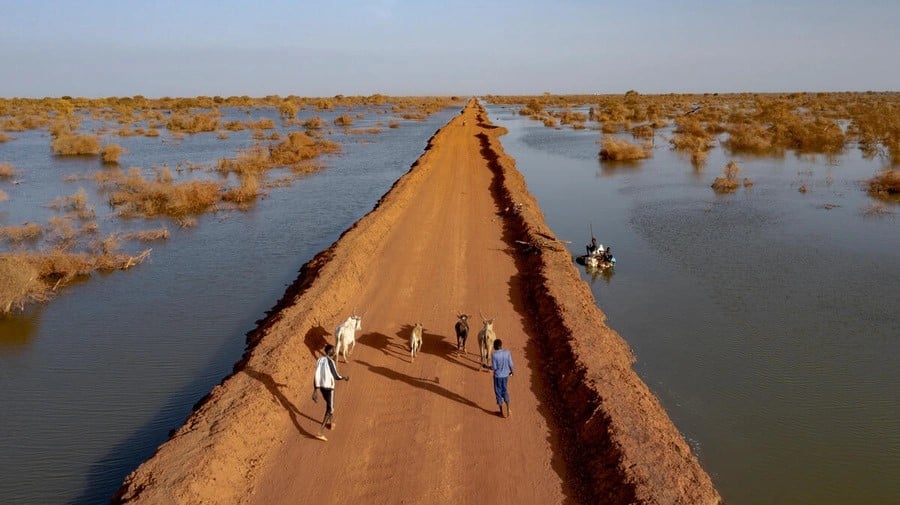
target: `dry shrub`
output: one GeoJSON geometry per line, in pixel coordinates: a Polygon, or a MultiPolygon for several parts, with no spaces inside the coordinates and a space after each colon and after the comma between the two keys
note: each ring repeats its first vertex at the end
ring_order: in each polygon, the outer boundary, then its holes
{"type": "Polygon", "coordinates": [[[617,133],[623,129],[623,123],[616,122],[612,121],[604,121],[601,126],[601,132],[605,134],[612,134],[617,133]]]}
{"type": "Polygon", "coordinates": [[[102,147],[100,154],[103,163],[112,164],[119,162],[119,158],[126,150],[117,144],[108,144],[102,147]]]}
{"type": "Polygon", "coordinates": [[[5,191],[1,190],[0,191],[0,202],[3,202],[9,200],[9,196],[5,191]]]}
{"type": "Polygon", "coordinates": [[[0,314],[7,314],[15,310],[23,310],[27,304],[44,302],[49,299],[50,291],[48,287],[40,278],[40,273],[36,267],[26,260],[24,255],[18,254],[0,254],[0,314]]]}
{"type": "Polygon", "coordinates": [[[221,184],[213,181],[197,181],[173,182],[169,171],[166,166],[158,175],[157,180],[147,180],[137,171],[133,170],[126,176],[112,183],[116,190],[110,193],[108,200],[111,206],[117,209],[118,213],[123,217],[138,216],[149,217],[162,216],[179,217],[206,212],[218,202],[221,184]]]}
{"type": "Polygon", "coordinates": [[[78,237],[78,230],[73,226],[71,217],[53,217],[49,218],[48,222],[47,239],[60,250],[66,250],[70,249],[76,245],[78,237]]]}
{"type": "Polygon", "coordinates": [[[745,125],[741,124],[732,127],[727,130],[729,134],[728,139],[722,143],[731,153],[744,153],[761,154],[776,151],[773,137],[771,132],[759,125],[745,125]]]}
{"type": "Polygon", "coordinates": [[[649,150],[641,146],[622,140],[613,137],[603,136],[601,142],[600,159],[608,161],[632,161],[645,159],[651,156],[649,150]]]}
{"type": "Polygon", "coordinates": [[[221,140],[225,140],[229,138],[229,134],[228,133],[224,131],[220,131],[217,135],[217,138],[221,140]]]}
{"type": "Polygon", "coordinates": [[[52,145],[53,151],[60,155],[66,156],[75,155],[97,155],[100,151],[100,138],[95,135],[64,133],[53,140],[52,145]]]}
{"type": "Polygon", "coordinates": [[[545,116],[542,121],[545,127],[550,127],[550,128],[558,126],[558,119],[552,116],[545,116]]]}
{"type": "Polygon", "coordinates": [[[315,116],[303,122],[303,127],[307,129],[321,129],[324,125],[324,121],[319,116],[315,116]]]}
{"type": "Polygon", "coordinates": [[[743,186],[746,188],[752,187],[754,184],[754,183],[750,178],[746,178],[746,176],[743,180],[743,186]]]}
{"type": "Polygon", "coordinates": [[[248,123],[248,127],[252,129],[275,129],[275,124],[273,120],[266,118],[262,118],[255,122],[248,123]]]}
{"type": "Polygon", "coordinates": [[[39,224],[35,223],[24,223],[26,224],[15,226],[0,227],[0,239],[13,243],[17,243],[27,241],[34,241],[43,235],[44,231],[43,227],[39,224]]]}
{"type": "Polygon", "coordinates": [[[158,137],[160,134],[158,130],[154,128],[150,128],[145,131],[144,136],[149,137],[158,137]]]}
{"type": "Polygon", "coordinates": [[[180,132],[193,134],[195,133],[216,131],[219,127],[219,116],[218,111],[214,111],[204,114],[194,114],[178,112],[172,114],[166,122],[166,128],[173,132],[180,132]]]}
{"type": "Polygon", "coordinates": [[[870,195],[880,198],[890,199],[900,197],[900,169],[885,169],[868,181],[868,191],[870,195]]]}
{"type": "Polygon", "coordinates": [[[144,260],[150,253],[149,249],[137,255],[117,254],[111,252],[91,254],[67,252],[58,248],[47,252],[21,253],[8,253],[0,254],[0,313],[8,313],[14,310],[22,310],[27,304],[44,302],[50,299],[53,292],[76,278],[90,275],[94,271],[108,271],[131,268],[144,260]]]}
{"type": "Polygon", "coordinates": [[[570,111],[565,111],[556,115],[559,119],[561,124],[567,124],[584,123],[589,117],[585,114],[580,112],[570,111]]]}
{"type": "Polygon", "coordinates": [[[165,227],[160,228],[140,231],[124,233],[120,235],[120,238],[124,240],[134,240],[143,242],[147,242],[161,240],[167,240],[169,237],[169,230],[165,227]]]}
{"type": "Polygon", "coordinates": [[[388,127],[391,128],[399,128],[400,125],[399,122],[395,121],[389,121],[388,123],[388,127]]]}
{"type": "Polygon", "coordinates": [[[285,140],[270,149],[270,156],[273,167],[278,166],[290,166],[303,161],[312,159],[322,154],[335,153],[340,151],[340,144],[330,141],[321,139],[317,140],[302,132],[291,132],[285,140]]]}
{"type": "Polygon", "coordinates": [[[732,160],[726,166],[721,177],[717,177],[711,185],[715,192],[726,193],[735,191],[739,186],[738,175],[741,169],[737,163],[732,160]]]}
{"type": "Polygon", "coordinates": [[[706,164],[708,156],[708,150],[696,150],[691,153],[691,162],[692,166],[696,169],[700,169],[706,164]]]}
{"type": "Polygon", "coordinates": [[[239,151],[237,157],[232,159],[224,158],[218,161],[218,170],[223,172],[248,173],[260,172],[268,169],[270,165],[269,149],[257,143],[249,148],[239,151]]]}
{"type": "Polygon", "coordinates": [[[241,173],[239,176],[240,182],[239,186],[228,190],[221,196],[223,200],[232,202],[243,206],[255,201],[260,193],[260,183],[259,176],[255,173],[241,173]]]}
{"type": "Polygon", "coordinates": [[[2,132],[0,132],[0,143],[6,142],[12,140],[12,137],[9,136],[2,132]]]}
{"type": "Polygon", "coordinates": [[[653,127],[648,124],[644,125],[637,126],[631,129],[631,133],[633,138],[640,139],[652,139],[655,135],[655,131],[653,127]]]}
{"type": "Polygon", "coordinates": [[[345,114],[339,116],[334,119],[333,124],[337,126],[349,126],[353,124],[355,120],[350,116],[345,114]]]}
{"type": "Polygon", "coordinates": [[[67,211],[71,213],[76,217],[82,220],[92,219],[95,215],[93,208],[88,205],[88,197],[84,188],[79,188],[77,192],[66,197],[59,197],[50,202],[50,207],[61,211],[67,211]]]}
{"type": "Polygon", "coordinates": [[[12,177],[18,172],[14,168],[12,164],[8,162],[0,162],[0,178],[7,178],[12,177]]]}

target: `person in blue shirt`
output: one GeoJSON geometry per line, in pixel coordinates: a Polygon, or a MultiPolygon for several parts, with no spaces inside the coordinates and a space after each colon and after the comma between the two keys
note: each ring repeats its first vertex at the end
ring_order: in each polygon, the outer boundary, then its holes
{"type": "Polygon", "coordinates": [[[492,358],[492,363],[490,367],[493,371],[493,376],[494,390],[499,410],[499,416],[509,418],[511,414],[510,407],[510,399],[508,389],[508,383],[509,377],[513,375],[513,361],[509,350],[502,349],[502,340],[496,339],[493,345],[494,350],[492,358]],[[503,406],[504,402],[506,405],[506,412],[504,416],[503,406]]]}

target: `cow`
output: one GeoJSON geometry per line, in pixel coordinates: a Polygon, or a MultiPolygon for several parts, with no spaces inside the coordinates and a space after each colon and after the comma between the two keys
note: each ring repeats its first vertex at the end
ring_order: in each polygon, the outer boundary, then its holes
{"type": "Polygon", "coordinates": [[[469,331],[468,320],[469,315],[465,314],[457,313],[458,320],[455,325],[455,331],[457,339],[457,352],[462,351],[466,356],[467,354],[466,343],[469,331]]]}
{"type": "Polygon", "coordinates": [[[352,354],[352,351],[355,346],[355,336],[357,331],[361,330],[361,323],[362,317],[357,315],[351,315],[340,325],[335,329],[336,352],[336,360],[343,356],[344,362],[348,361],[348,356],[352,354]]]}
{"type": "Polygon", "coordinates": [[[496,337],[493,326],[496,318],[485,318],[483,314],[481,315],[483,326],[478,335],[479,344],[481,356],[481,364],[484,366],[490,366],[492,362],[493,348],[493,344],[496,337]]]}
{"type": "Polygon", "coordinates": [[[411,331],[409,341],[411,362],[414,362],[415,357],[418,352],[421,348],[423,340],[423,324],[419,322],[414,325],[411,331]]]}

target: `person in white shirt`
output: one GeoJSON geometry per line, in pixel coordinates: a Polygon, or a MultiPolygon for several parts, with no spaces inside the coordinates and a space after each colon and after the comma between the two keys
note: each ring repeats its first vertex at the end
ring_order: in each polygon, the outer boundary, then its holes
{"type": "Polygon", "coordinates": [[[314,402],[318,402],[318,394],[320,390],[326,403],[325,413],[322,424],[316,437],[321,440],[328,441],[323,432],[324,428],[333,429],[335,426],[334,419],[334,392],[336,380],[344,380],[349,381],[349,376],[341,376],[337,371],[334,359],[334,346],[327,344],[324,349],[325,355],[318,359],[315,372],[314,381],[314,391],[312,397],[314,402]]]}

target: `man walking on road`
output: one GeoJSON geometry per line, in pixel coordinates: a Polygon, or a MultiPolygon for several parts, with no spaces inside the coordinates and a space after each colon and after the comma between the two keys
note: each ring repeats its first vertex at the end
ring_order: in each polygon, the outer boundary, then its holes
{"type": "Polygon", "coordinates": [[[502,349],[502,340],[496,339],[493,345],[494,349],[491,367],[493,374],[494,391],[499,409],[500,416],[510,418],[511,413],[510,408],[510,399],[508,391],[508,378],[513,375],[513,363],[510,352],[506,349],[502,349]],[[506,405],[506,414],[504,416],[503,405],[504,401],[506,405]]]}
{"type": "Polygon", "coordinates": [[[326,442],[327,440],[323,433],[326,425],[328,429],[332,429],[336,426],[333,421],[334,413],[334,392],[336,380],[344,380],[349,381],[349,376],[342,376],[337,372],[335,363],[333,359],[334,355],[334,347],[330,344],[326,344],[324,350],[325,356],[318,359],[315,372],[314,383],[314,391],[312,397],[314,402],[318,402],[318,394],[320,390],[326,403],[323,421],[316,438],[326,442]]]}

